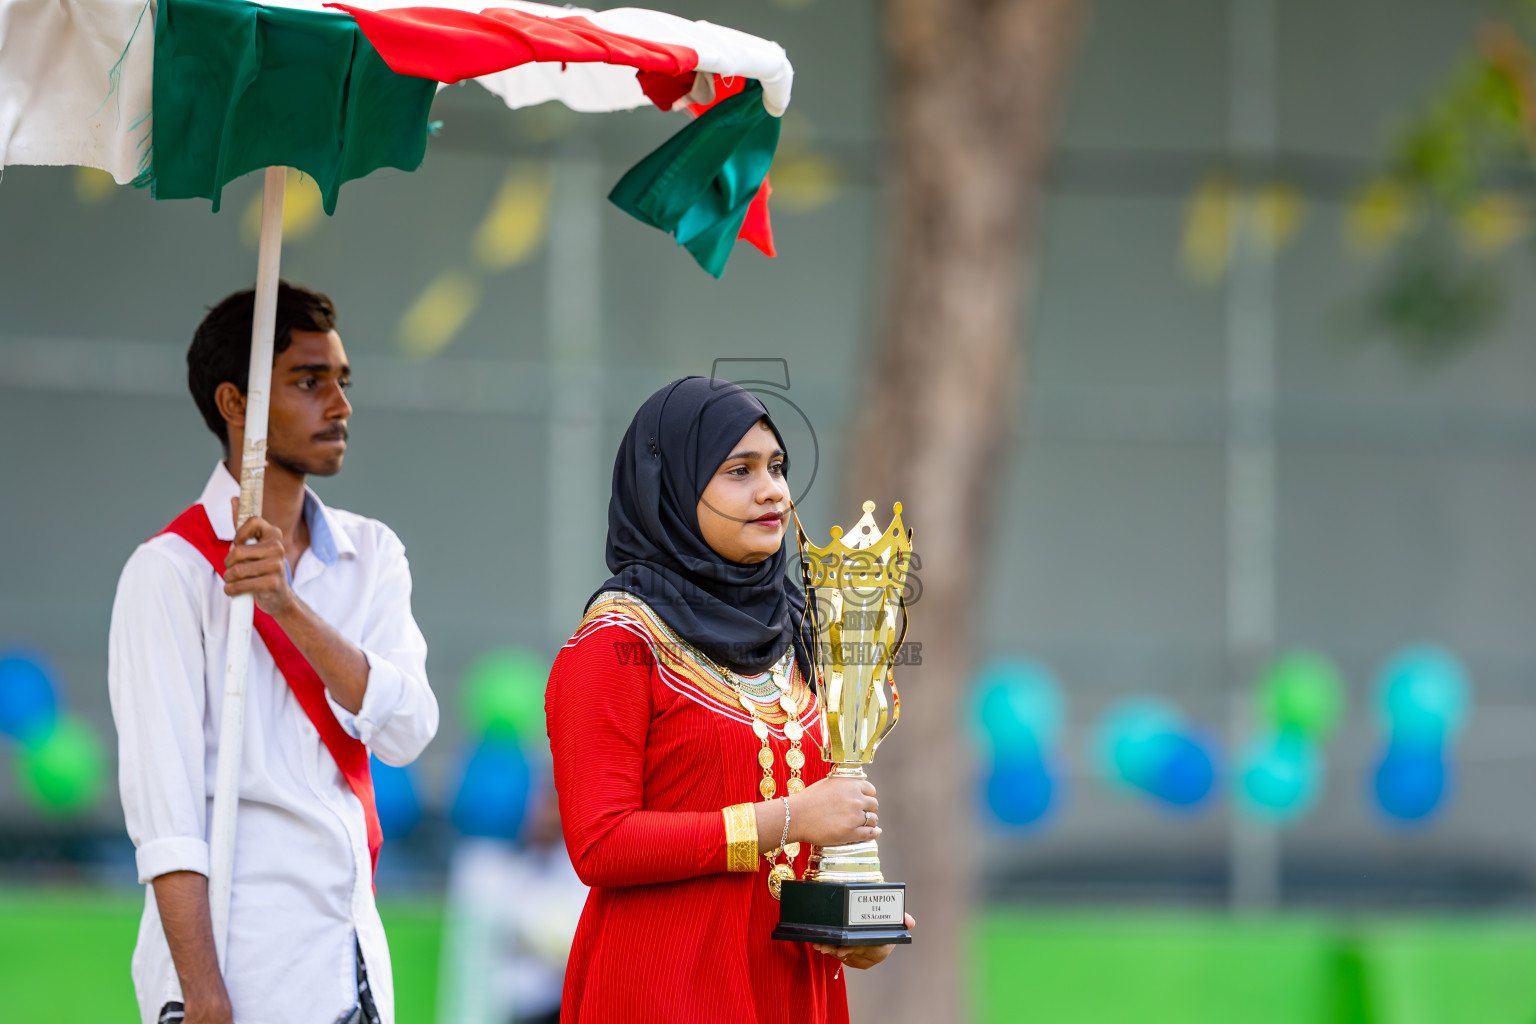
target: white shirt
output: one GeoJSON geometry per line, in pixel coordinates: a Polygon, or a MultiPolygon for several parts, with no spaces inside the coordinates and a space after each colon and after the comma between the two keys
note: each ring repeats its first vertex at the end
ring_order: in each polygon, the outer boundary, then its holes
{"type": "MultiPolygon", "coordinates": [[[[332,1024],[357,1002],[354,936],[361,950],[384,1024],[392,1024],[394,1003],[389,954],[375,905],[363,809],[258,637],[254,640],[248,676],[226,980],[237,1024],[332,1024]]],[[[119,739],[121,797],[142,883],[171,871],[209,872],[208,834],[218,753],[229,603],[212,565],[184,539],[165,533],[138,546],[121,574],[111,621],[108,682],[119,739]]],[[[356,717],[330,702],[340,722],[383,762],[401,766],[414,760],[437,731],[438,708],[425,676],[426,643],[410,611],[411,578],[403,546],[391,529],[376,521],[326,507],[307,489],[304,506],[312,543],[292,571],[292,587],[301,600],[365,654],[370,668],[364,700],[356,717]]],[[[182,997],[150,886],[131,969],[143,1021],[154,1024],[163,1003],[182,997]]],[[[219,539],[234,539],[231,503],[239,485],[220,462],[200,498],[219,539]]]]}

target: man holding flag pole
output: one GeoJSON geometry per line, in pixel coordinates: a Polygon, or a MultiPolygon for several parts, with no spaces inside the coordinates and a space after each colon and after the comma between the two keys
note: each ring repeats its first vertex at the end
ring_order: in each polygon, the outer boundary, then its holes
{"type": "MultiPolygon", "coordinates": [[[[307,821],[315,839],[341,822],[356,866],[359,835],[376,839],[366,747],[397,763],[412,760],[436,728],[436,710],[422,672],[424,645],[409,613],[409,575],[398,540],[383,526],[324,509],[302,481],[338,469],[345,439],[330,428],[283,438],[285,387],[332,393],[345,357],[331,327],[288,324],[278,287],[286,166],[312,176],[333,213],[341,185],[384,167],[413,171],[423,160],[438,85],[474,79],[514,109],[556,100],[577,111],[615,111],[651,105],[695,118],[621,178],[608,196],[620,209],[670,235],[712,276],[720,277],[738,238],[773,256],[768,177],[794,71],[782,46],[734,29],[636,8],[597,11],[524,2],[475,10],[454,0],[271,1],[0,0],[0,95],[0,163],[100,167],[121,184],[149,185],[156,199],[218,198],[233,179],[265,167],[255,295],[244,300],[249,371],[234,361],[217,383],[235,388],[204,415],[225,444],[226,458],[198,502],[129,560],[114,608],[111,683],[122,746],[122,793],[144,880],[152,883],[133,969],[145,1022],[185,1011],[185,1020],[319,1021],[338,991],[334,935],[280,942],[272,937],[316,919],[351,926],[361,953],[350,958],[359,979],[372,967],[382,1020],[391,1020],[386,953],[369,893],[346,906],[336,885],[303,873],[329,871],[338,850],[314,848],[282,830],[307,821]],[[287,379],[296,336],[329,335],[335,351],[315,353],[328,370],[309,381],[287,379]],[[290,445],[328,450],[335,463],[296,461],[290,445]],[[331,816],[289,801],[301,782],[331,816]],[[289,920],[279,898],[309,892],[289,920]],[[393,609],[357,622],[375,600],[393,609]],[[229,519],[221,504],[237,493],[239,510],[229,519]],[[264,503],[264,475],[270,473],[277,492],[264,503]],[[291,841],[287,859],[263,856],[291,841]]],[[[325,415],[344,425],[350,407],[341,399],[325,415]]]]}
{"type": "Polygon", "coordinates": [[[410,612],[410,572],[400,540],[382,523],[325,506],[304,481],[338,472],[348,445],[350,372],[329,299],[287,284],[276,286],[266,336],[273,344],[265,443],[248,443],[249,403],[260,382],[248,376],[258,303],[254,292],[235,293],[213,308],[198,329],[188,354],[188,385],[205,421],[225,450],[198,502],[134,552],[120,579],[111,625],[109,683],[119,737],[122,798],[142,881],[151,886],[132,963],[143,1022],[392,1022],[393,998],[388,950],[373,899],[372,870],[381,840],[368,769],[369,750],[391,765],[412,762],[436,732],[439,711],[425,676],[426,644],[410,612]],[[238,816],[224,922],[219,900],[214,765],[235,772],[238,816]],[[241,624],[230,608],[253,600],[255,633],[243,684],[245,713],[230,727],[225,667],[241,624]],[[260,509],[235,528],[240,482],[265,477],[260,509]],[[244,756],[227,757],[231,731],[244,756]]]}

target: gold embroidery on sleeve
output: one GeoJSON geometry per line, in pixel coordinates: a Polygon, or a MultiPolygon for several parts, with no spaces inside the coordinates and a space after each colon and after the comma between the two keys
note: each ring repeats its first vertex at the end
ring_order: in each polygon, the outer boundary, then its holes
{"type": "Polygon", "coordinates": [[[726,832],[727,872],[754,872],[757,867],[757,852],[758,840],[753,805],[749,802],[723,808],[723,813],[726,832]]]}

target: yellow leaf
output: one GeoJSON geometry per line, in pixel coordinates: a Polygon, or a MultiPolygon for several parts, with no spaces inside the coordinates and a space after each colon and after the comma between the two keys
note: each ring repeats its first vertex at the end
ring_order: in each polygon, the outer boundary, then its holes
{"type": "Polygon", "coordinates": [[[94,168],[84,167],[76,167],[74,177],[74,188],[77,199],[82,205],[96,205],[111,197],[117,186],[115,181],[108,172],[94,168]]]}
{"type": "Polygon", "coordinates": [[[1474,200],[1459,212],[1457,218],[1457,235],[1463,246],[1474,256],[1491,257],[1502,253],[1528,233],[1530,226],[1530,211],[1523,199],[1508,193],[1487,193],[1474,200]]]}
{"type": "Polygon", "coordinates": [[[1353,196],[1346,209],[1344,225],[1346,241],[1352,251],[1363,258],[1378,256],[1397,242],[1411,226],[1417,214],[1412,195],[1404,185],[1389,178],[1381,178],[1368,183],[1353,196]]]}
{"type": "Polygon", "coordinates": [[[1182,250],[1183,262],[1187,272],[1198,281],[1209,284],[1222,280],[1229,262],[1234,218],[1237,214],[1233,183],[1226,174],[1216,174],[1208,177],[1197,187],[1186,208],[1182,250]]]}
{"type": "Polygon", "coordinates": [[[504,178],[497,195],[473,238],[472,252],[479,266],[489,271],[503,270],[523,262],[537,249],[545,234],[552,182],[546,169],[525,167],[512,169],[504,178]]]}
{"type": "MultiPolygon", "coordinates": [[[[323,199],[315,180],[290,167],[285,178],[283,220],[283,237],[285,241],[299,241],[311,234],[318,227],[323,215],[323,199]]],[[[262,196],[259,190],[248,202],[241,216],[241,236],[246,245],[256,246],[260,236],[262,205],[262,196]]]]}
{"type": "Polygon", "coordinates": [[[400,347],[406,354],[425,359],[436,355],[452,340],[478,306],[482,291],[480,280],[465,271],[450,268],[442,272],[424,289],[402,317],[398,331],[400,347]]]}
{"type": "Polygon", "coordinates": [[[1284,182],[1272,182],[1262,187],[1253,198],[1248,225],[1257,243],[1267,251],[1273,253],[1285,247],[1299,231],[1307,214],[1306,199],[1295,186],[1284,182]]]}
{"type": "Polygon", "coordinates": [[[796,155],[782,156],[773,163],[770,172],[773,206],[792,212],[806,212],[822,207],[834,200],[842,190],[843,178],[841,168],[833,159],[814,153],[804,152],[796,155]]]}

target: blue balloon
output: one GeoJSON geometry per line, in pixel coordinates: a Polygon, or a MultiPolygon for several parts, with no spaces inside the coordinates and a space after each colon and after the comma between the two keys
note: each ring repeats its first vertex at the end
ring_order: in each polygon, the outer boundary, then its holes
{"type": "Polygon", "coordinates": [[[975,710],[981,726],[991,742],[993,750],[1001,754],[1026,741],[1032,741],[1043,750],[1053,746],[1060,732],[1064,715],[1060,687],[1051,671],[1041,663],[1026,659],[995,660],[983,668],[977,680],[978,699],[975,710]]]}
{"type": "Polygon", "coordinates": [[[1377,767],[1374,778],[1374,790],[1379,807],[1390,817],[1406,822],[1418,822],[1430,817],[1441,805],[1448,786],[1448,770],[1445,760],[1438,749],[1393,742],[1377,767]]]}
{"type": "Polygon", "coordinates": [[[451,821],[462,834],[511,840],[517,838],[527,807],[531,781],[528,764],[519,746],[507,739],[488,736],[479,745],[467,761],[460,786],[451,809],[451,821]]]}
{"type": "Polygon", "coordinates": [[[1153,796],[1175,808],[1193,808],[1206,800],[1214,789],[1216,773],[1212,757],[1207,748],[1195,737],[1187,733],[1164,733],[1151,742],[1155,764],[1148,781],[1142,787],[1153,796]]]}
{"type": "Polygon", "coordinates": [[[1100,725],[1096,747],[1102,773],[1110,778],[1144,790],[1151,786],[1162,761],[1162,737],[1181,731],[1182,716],[1173,706],[1161,701],[1149,699],[1134,699],[1117,704],[1100,725]]]}
{"type": "Polygon", "coordinates": [[[1322,762],[1306,737],[1297,730],[1284,730],[1260,737],[1250,744],[1242,758],[1242,788],[1245,809],[1255,817],[1277,822],[1292,820],[1308,810],[1321,787],[1323,772],[1322,762]]]}
{"type": "Polygon", "coordinates": [[[1467,674],[1460,660],[1450,651],[1435,646],[1420,646],[1402,649],[1385,664],[1379,676],[1378,697],[1390,734],[1396,739],[1420,746],[1437,746],[1452,739],[1464,722],[1468,709],[1470,688],[1467,674]]]}
{"type": "Polygon", "coordinates": [[[420,822],[422,813],[414,782],[408,769],[385,764],[376,758],[371,758],[370,764],[376,807],[383,836],[388,841],[401,839],[410,834],[420,822]]]}
{"type": "Polygon", "coordinates": [[[1053,779],[1042,758],[1036,753],[999,757],[984,785],[986,804],[998,821],[1007,826],[1020,827],[1038,823],[1052,807],[1054,788],[1053,779]]]}
{"type": "Polygon", "coordinates": [[[0,732],[24,742],[31,742],[43,739],[51,732],[57,716],[56,696],[49,675],[39,658],[19,652],[12,652],[0,658],[0,732]]]}

